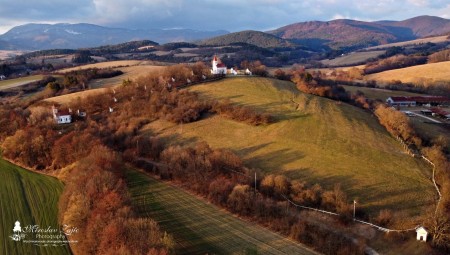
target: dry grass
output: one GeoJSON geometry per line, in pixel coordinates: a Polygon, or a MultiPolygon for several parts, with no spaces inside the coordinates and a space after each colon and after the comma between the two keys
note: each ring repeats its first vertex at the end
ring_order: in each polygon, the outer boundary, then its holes
{"type": "Polygon", "coordinates": [[[98,69],[105,68],[111,68],[129,66],[134,66],[142,64],[146,64],[145,63],[144,61],[134,60],[122,60],[118,61],[113,61],[91,64],[70,68],[59,70],[57,71],[60,73],[64,73],[72,71],[81,70],[92,68],[100,68],[98,69]]]}
{"type": "Polygon", "coordinates": [[[367,61],[367,60],[371,58],[375,58],[385,53],[385,51],[383,50],[377,50],[379,51],[358,52],[353,52],[349,54],[329,60],[322,60],[321,62],[326,65],[331,66],[345,66],[352,65],[367,61]]]}
{"type": "Polygon", "coordinates": [[[262,169],[265,173],[283,173],[294,179],[301,179],[311,183],[319,183],[328,189],[339,182],[349,195],[350,199],[356,198],[360,201],[359,205],[371,212],[376,212],[380,209],[402,210],[412,215],[418,215],[424,207],[433,203],[434,193],[433,187],[429,179],[430,169],[424,162],[412,158],[406,155],[399,144],[378,123],[375,117],[361,109],[322,98],[299,93],[292,83],[262,78],[230,78],[220,81],[191,87],[190,90],[200,93],[202,97],[223,99],[228,98],[236,103],[251,106],[274,115],[277,122],[266,126],[253,126],[216,116],[180,126],[163,121],[156,121],[145,127],[149,132],[166,137],[168,142],[188,144],[197,141],[205,141],[215,148],[229,148],[244,158],[246,164],[262,169]]]}
{"type": "Polygon", "coordinates": [[[370,50],[375,50],[384,49],[397,46],[401,47],[408,46],[423,44],[428,43],[439,43],[447,41],[450,41],[450,39],[448,39],[448,36],[439,36],[435,37],[423,38],[409,41],[393,43],[376,46],[367,48],[365,49],[370,50]]]}
{"type": "Polygon", "coordinates": [[[122,84],[123,80],[129,79],[133,80],[141,76],[144,76],[149,73],[161,70],[165,67],[162,66],[144,65],[134,65],[136,66],[131,66],[116,68],[124,72],[122,75],[110,78],[102,79],[98,79],[90,81],[88,85],[91,89],[89,90],[78,92],[60,96],[49,98],[45,100],[62,104],[66,104],[73,100],[77,99],[78,97],[83,98],[88,96],[106,92],[108,90],[106,88],[118,86],[122,84]]]}
{"type": "Polygon", "coordinates": [[[365,76],[365,80],[374,80],[378,81],[387,82],[394,80],[399,80],[402,82],[407,83],[409,82],[422,84],[438,82],[450,82],[450,61],[446,61],[448,62],[443,62],[421,65],[398,69],[386,71],[379,73],[369,75],[365,76]]]}
{"type": "Polygon", "coordinates": [[[35,75],[31,76],[28,76],[20,78],[6,80],[0,81],[0,90],[4,90],[20,86],[27,84],[31,82],[37,81],[43,79],[44,76],[42,75],[35,75]]]}
{"type": "Polygon", "coordinates": [[[22,55],[22,54],[26,53],[26,51],[14,50],[0,50],[0,60],[6,59],[14,57],[18,55],[22,55]]]}
{"type": "MultiPolygon", "coordinates": [[[[108,88],[97,88],[99,89],[95,89],[77,92],[69,94],[44,99],[44,101],[57,103],[59,104],[66,105],[73,101],[78,99],[79,98],[84,98],[89,96],[94,95],[105,93],[106,93],[107,89],[108,88]]],[[[107,107],[109,106],[104,106],[107,107]]]]}
{"type": "Polygon", "coordinates": [[[261,227],[242,220],[223,210],[194,196],[179,188],[158,181],[134,170],[128,170],[126,177],[132,199],[132,203],[140,217],[149,217],[157,221],[164,230],[173,235],[176,242],[176,253],[183,254],[300,254],[317,254],[302,245],[261,227]]]}
{"type": "Polygon", "coordinates": [[[396,96],[424,96],[424,94],[421,94],[409,92],[394,90],[383,89],[353,86],[343,85],[344,88],[348,91],[354,93],[357,91],[360,91],[364,93],[367,98],[374,100],[378,99],[384,101],[389,97],[396,96]]]}

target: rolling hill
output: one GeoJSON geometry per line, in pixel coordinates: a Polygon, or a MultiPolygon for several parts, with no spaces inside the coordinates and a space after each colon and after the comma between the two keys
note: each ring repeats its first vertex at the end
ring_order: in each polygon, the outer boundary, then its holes
{"type": "Polygon", "coordinates": [[[365,79],[370,80],[382,81],[387,82],[394,80],[400,80],[401,82],[408,83],[410,82],[415,83],[424,83],[443,82],[450,83],[450,61],[445,62],[433,63],[428,64],[415,66],[404,68],[386,71],[365,76],[365,79]]]}
{"type": "MultiPolygon", "coordinates": [[[[20,221],[22,228],[31,225],[38,225],[43,228],[51,227],[52,228],[58,228],[57,217],[59,194],[60,195],[63,189],[63,184],[55,178],[31,172],[14,165],[0,158],[0,177],[2,181],[0,183],[0,238],[2,241],[0,247],[0,254],[47,254],[49,255],[72,254],[66,245],[54,247],[50,245],[46,246],[40,246],[29,243],[12,241],[9,236],[11,236],[15,221],[20,221]]],[[[28,240],[33,240],[32,234],[28,234],[28,240]]]]}
{"type": "Polygon", "coordinates": [[[4,34],[0,36],[0,41],[13,45],[21,49],[30,50],[55,49],[71,49],[95,47],[103,45],[119,44],[130,41],[143,40],[153,40],[159,43],[200,40],[201,39],[225,34],[229,32],[223,30],[213,31],[204,31],[188,29],[172,29],[168,30],[162,29],[136,29],[136,30],[120,28],[111,28],[90,24],[83,23],[77,24],[69,24],[62,23],[53,25],[47,24],[27,24],[15,27],[4,34]]]}
{"type": "Polygon", "coordinates": [[[438,17],[432,16],[420,16],[401,21],[379,21],[375,23],[385,26],[395,27],[400,28],[406,28],[410,29],[413,35],[419,38],[424,37],[440,35],[448,34],[450,31],[450,20],[438,17]]]}
{"type": "Polygon", "coordinates": [[[338,48],[348,47],[355,48],[360,48],[395,42],[411,40],[426,36],[440,35],[450,32],[450,20],[429,16],[421,16],[402,21],[389,21],[367,22],[343,19],[324,22],[320,21],[301,22],[285,26],[268,32],[269,33],[284,39],[290,39],[302,44],[313,44],[338,48]]]}
{"type": "Polygon", "coordinates": [[[257,31],[253,31],[247,30],[249,31],[244,31],[232,33],[212,38],[204,40],[198,43],[201,45],[214,46],[222,46],[240,43],[244,43],[254,45],[263,48],[277,48],[293,46],[293,43],[270,34],[262,32],[257,31]]]}
{"type": "Polygon", "coordinates": [[[170,143],[188,144],[198,141],[205,141],[213,147],[231,149],[243,158],[246,164],[262,169],[266,173],[283,173],[293,179],[304,180],[311,184],[318,183],[327,188],[332,188],[334,184],[340,183],[351,199],[357,198],[361,207],[372,213],[377,213],[379,209],[389,209],[406,212],[410,215],[419,215],[423,207],[433,203],[434,193],[432,184],[428,179],[431,169],[423,162],[404,153],[400,144],[390,136],[371,114],[358,108],[326,99],[300,93],[291,82],[281,81],[263,78],[242,78],[238,77],[192,87],[188,90],[196,92],[205,98],[228,99],[237,104],[246,105],[274,115],[276,122],[266,126],[253,126],[215,116],[181,126],[160,120],[148,124],[143,131],[163,136],[170,143]]]}

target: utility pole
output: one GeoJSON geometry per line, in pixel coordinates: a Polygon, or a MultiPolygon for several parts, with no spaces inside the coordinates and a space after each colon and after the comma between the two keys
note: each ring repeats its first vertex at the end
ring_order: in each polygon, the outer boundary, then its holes
{"type": "Polygon", "coordinates": [[[255,195],[256,195],[257,189],[257,175],[255,170],[255,172],[254,187],[255,191],[255,195]]]}
{"type": "Polygon", "coordinates": [[[356,206],[356,201],[355,200],[353,201],[354,205],[353,216],[353,220],[355,220],[356,206]]]}

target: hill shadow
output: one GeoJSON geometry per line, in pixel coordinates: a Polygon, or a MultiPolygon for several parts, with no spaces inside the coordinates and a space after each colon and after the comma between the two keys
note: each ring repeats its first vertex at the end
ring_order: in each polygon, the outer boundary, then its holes
{"type": "Polygon", "coordinates": [[[286,148],[268,152],[260,155],[254,156],[249,156],[263,149],[273,143],[271,142],[246,148],[234,151],[239,155],[245,158],[245,164],[261,169],[264,172],[276,172],[283,168],[284,165],[291,163],[295,161],[304,157],[304,153],[286,148]]]}

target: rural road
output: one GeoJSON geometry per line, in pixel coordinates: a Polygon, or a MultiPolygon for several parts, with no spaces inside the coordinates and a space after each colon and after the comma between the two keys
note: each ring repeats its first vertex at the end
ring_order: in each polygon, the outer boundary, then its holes
{"type": "Polygon", "coordinates": [[[424,118],[435,123],[443,123],[432,118],[428,117],[424,115],[413,112],[412,112],[413,114],[419,117],[424,118]]]}

